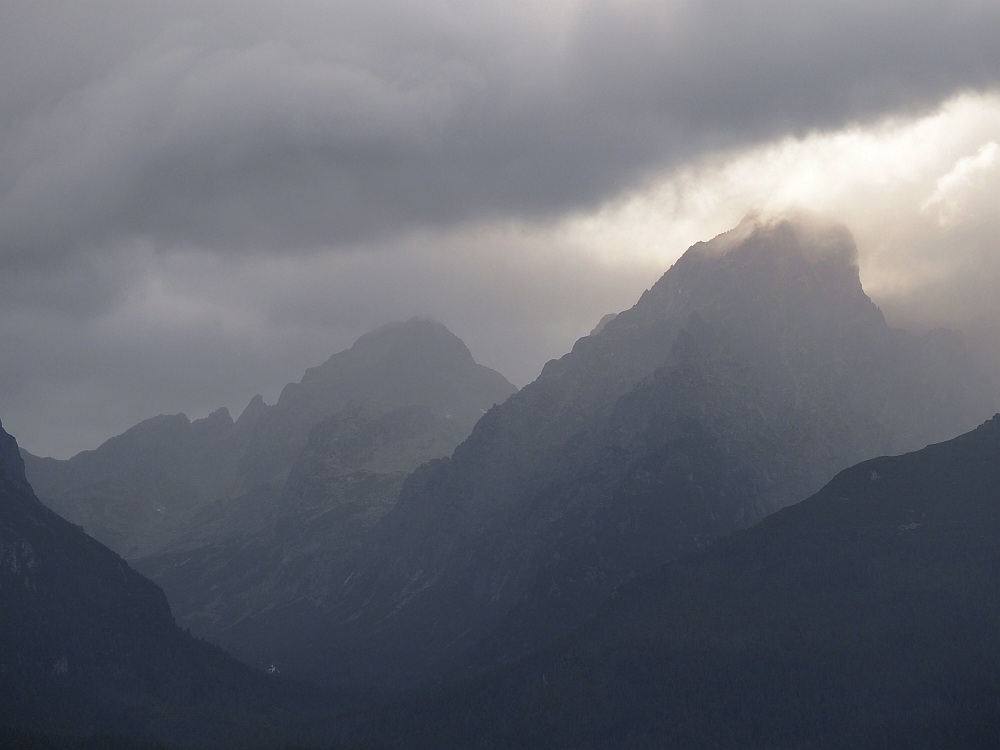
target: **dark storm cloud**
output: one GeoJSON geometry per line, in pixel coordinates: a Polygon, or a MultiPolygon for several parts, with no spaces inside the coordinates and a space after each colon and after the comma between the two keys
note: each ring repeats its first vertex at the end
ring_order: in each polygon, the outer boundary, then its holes
{"type": "Polygon", "coordinates": [[[254,394],[261,393],[272,404],[285,383],[300,380],[305,369],[350,346],[360,334],[394,320],[423,315],[442,321],[466,342],[477,359],[522,384],[536,376],[543,362],[566,351],[576,337],[590,329],[604,312],[631,304],[636,293],[658,275],[658,268],[611,267],[555,245],[549,233],[527,238],[498,229],[475,237],[439,237],[371,255],[356,253],[317,255],[294,259],[234,259],[193,252],[178,252],[158,258],[155,267],[136,280],[125,298],[84,320],[61,309],[20,311],[0,316],[0,351],[16,356],[0,357],[0,414],[22,445],[35,452],[62,457],[92,447],[152,414],[184,412],[196,419],[225,404],[235,417],[254,394]],[[484,253],[488,260],[458,250],[471,245],[484,253]]]}
{"type": "Polygon", "coordinates": [[[371,240],[413,226],[439,225],[500,216],[542,217],[597,204],[654,173],[707,151],[932,105],[958,88],[994,86],[1000,74],[999,6],[982,2],[810,3],[772,2],[580,2],[541,6],[451,2],[377,3],[172,4],[158,10],[117,3],[82,3],[67,9],[40,4],[3,33],[18,38],[16,73],[0,95],[18,114],[6,117],[1,146],[0,210],[5,259],[52,254],[137,236],[227,250],[282,250],[371,240]],[[35,50],[26,49],[25,34],[37,36],[35,50]]]}
{"type": "MultiPolygon", "coordinates": [[[[958,91],[996,88],[1000,77],[1000,5],[975,0],[892,2],[554,0],[542,2],[250,0],[228,0],[12,2],[0,12],[0,375],[0,417],[35,450],[68,455],[155,413],[185,411],[197,417],[224,403],[236,412],[258,390],[268,396],[375,325],[421,313],[439,318],[467,341],[477,357],[523,384],[607,313],[627,305],[664,270],[632,259],[607,266],[560,233],[560,224],[664,178],[674,168],[699,170],[699,160],[788,136],[928,112],[958,91]]],[[[975,247],[991,252],[987,237],[976,229],[975,247]]]]}

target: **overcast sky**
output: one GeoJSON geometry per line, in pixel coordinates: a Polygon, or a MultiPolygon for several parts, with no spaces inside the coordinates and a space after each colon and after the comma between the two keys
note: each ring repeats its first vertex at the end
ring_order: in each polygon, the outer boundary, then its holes
{"type": "Polygon", "coordinates": [[[32,452],[66,458],[156,414],[183,412],[196,419],[224,404],[236,416],[256,392],[272,403],[282,387],[377,325],[419,314],[438,319],[466,341],[476,358],[522,386],[608,312],[628,308],[690,244],[732,227],[749,211],[795,204],[840,218],[856,234],[865,286],[894,323],[974,326],[982,339],[1000,319],[1000,42],[1000,4],[994,0],[656,0],[384,0],[182,1],[22,0],[0,11],[0,420],[32,452]]]}

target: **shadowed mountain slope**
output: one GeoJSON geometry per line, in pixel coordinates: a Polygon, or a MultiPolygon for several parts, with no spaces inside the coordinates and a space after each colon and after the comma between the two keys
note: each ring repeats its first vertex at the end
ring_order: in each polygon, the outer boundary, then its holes
{"type": "Polygon", "coordinates": [[[298,624],[316,622],[338,584],[354,568],[363,540],[395,503],[405,477],[422,463],[449,455],[469,433],[476,418],[515,390],[500,374],[476,364],[464,344],[439,323],[416,319],[375,330],[322,366],[308,371],[300,384],[287,386],[277,404],[262,414],[243,463],[249,467],[241,480],[247,490],[206,506],[190,516],[185,528],[155,553],[135,561],[137,567],[165,589],[179,621],[201,635],[222,643],[253,664],[285,666],[281,656],[290,645],[308,655],[317,642],[305,638],[298,624]],[[236,627],[249,634],[240,642],[227,637],[236,627]]]}
{"type": "Polygon", "coordinates": [[[1000,742],[1000,635],[1000,414],[972,432],[913,453],[870,460],[842,472],[814,496],[712,546],[622,587],[578,633],[492,676],[437,693],[433,699],[378,718],[386,748],[394,731],[405,747],[727,747],[992,748],[1000,742]]]}
{"type": "Polygon", "coordinates": [[[265,678],[227,656],[221,650],[183,633],[175,624],[163,592],[131,569],[122,559],[41,504],[27,482],[15,440],[0,428],[0,707],[0,728],[40,734],[52,738],[104,734],[181,746],[266,746],[287,732],[292,723],[280,728],[289,712],[265,678]]]}
{"type": "Polygon", "coordinates": [[[301,623],[316,621],[345,570],[351,571],[370,531],[395,504],[406,476],[423,462],[449,454],[469,431],[463,426],[424,407],[410,405],[385,412],[363,407],[347,408],[316,425],[282,489],[259,487],[239,497],[217,503],[194,517],[187,532],[161,553],[135,561],[137,568],[164,588],[181,623],[210,639],[222,642],[255,665],[284,664],[281,657],[290,632],[295,633],[294,648],[308,654],[315,644],[301,637],[301,623]],[[235,627],[254,633],[252,648],[239,649],[240,643],[229,643],[226,633],[235,627]]]}

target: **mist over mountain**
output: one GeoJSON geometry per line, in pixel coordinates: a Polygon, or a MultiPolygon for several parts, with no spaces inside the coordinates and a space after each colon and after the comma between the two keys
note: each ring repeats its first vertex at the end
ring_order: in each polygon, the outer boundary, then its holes
{"type": "MultiPolygon", "coordinates": [[[[274,407],[255,397],[235,423],[224,410],[192,423],[183,415],[152,418],[99,447],[63,462],[26,455],[29,473],[50,505],[118,549],[167,590],[175,614],[184,626],[226,643],[220,633],[264,612],[281,611],[285,617],[315,619],[311,603],[328,599],[328,591],[343,569],[350,570],[362,540],[394,504],[407,474],[425,462],[448,455],[469,433],[478,416],[516,390],[500,374],[476,364],[465,345],[441,324],[419,318],[377,329],[287,387],[274,407]]],[[[267,667],[269,648],[242,654],[257,666],[267,667]]]]}
{"type": "Polygon", "coordinates": [[[903,456],[874,458],[841,472],[817,494],[678,562],[670,563],[622,587],[579,632],[495,674],[450,688],[396,710],[376,714],[385,747],[722,747],[775,748],[827,747],[990,748],[1000,741],[996,712],[1000,702],[1000,656],[995,625],[1000,614],[1000,546],[1000,418],[999,414],[968,434],[903,456]]]}
{"type": "MultiPolygon", "coordinates": [[[[28,476],[45,503],[129,559],[151,554],[192,527],[202,527],[221,514],[214,501],[250,493],[258,497],[280,491],[300,452],[306,447],[310,428],[345,408],[360,408],[372,416],[401,407],[421,407],[449,422],[439,431],[448,437],[413,461],[410,468],[427,459],[448,454],[490,405],[503,400],[515,390],[499,373],[477,364],[463,343],[440,323],[415,318],[407,322],[388,325],[362,336],[351,348],[332,356],[324,365],[307,370],[301,382],[287,385],[275,406],[267,406],[259,396],[252,399],[235,423],[225,408],[193,423],[183,414],[150,418],[92,451],[85,451],[66,461],[36,457],[23,451],[28,476]]],[[[242,526],[231,518],[233,532],[242,526]]]]}
{"type": "Polygon", "coordinates": [[[1000,0],[682,2],[377,0],[38,1],[6,2],[0,15],[0,750],[329,750],[575,748],[1000,749],[1000,608],[995,424],[1000,397],[1000,0]]]}
{"type": "Polygon", "coordinates": [[[439,413],[469,430],[490,405],[504,401],[516,389],[499,373],[476,363],[465,344],[438,322],[415,318],[407,322],[390,324],[363,335],[349,349],[334,355],[322,365],[307,370],[301,381],[286,385],[275,405],[262,413],[251,442],[240,463],[241,484],[246,488],[263,483],[283,481],[299,453],[306,443],[310,429],[321,420],[349,406],[370,403],[384,409],[408,406],[422,406],[439,413]]]}
{"type": "Polygon", "coordinates": [[[580,623],[621,582],[749,524],[821,487],[837,470],[871,456],[913,449],[967,429],[995,410],[993,385],[953,335],[918,336],[891,329],[859,284],[854,243],[846,229],[811,216],[772,219],[752,217],[731,232],[691,248],[636,304],[578,343],[566,357],[549,363],[536,381],[486,414],[451,458],[420,467],[406,482],[399,501],[374,531],[362,558],[329,593],[322,621],[286,621],[276,612],[244,640],[236,627],[223,637],[243,654],[262,647],[256,635],[269,629],[282,635],[267,645],[293,670],[318,678],[396,685],[419,682],[513,658],[580,623]],[[295,649],[300,639],[311,644],[308,654],[295,649]]]}
{"type": "Polygon", "coordinates": [[[254,424],[254,402],[235,424],[225,407],[192,423],[185,414],[166,415],[150,418],[99,446],[63,461],[37,457],[21,450],[29,479],[46,504],[128,559],[156,546],[194,511],[232,490],[235,483],[240,457],[247,447],[254,424]]]}

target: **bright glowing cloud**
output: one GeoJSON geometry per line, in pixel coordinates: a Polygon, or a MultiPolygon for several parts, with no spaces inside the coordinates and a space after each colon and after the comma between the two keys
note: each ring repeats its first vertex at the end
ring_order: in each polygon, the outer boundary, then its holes
{"type": "MultiPolygon", "coordinates": [[[[626,263],[669,264],[688,246],[732,227],[748,210],[777,211],[799,205],[845,221],[858,241],[863,278],[868,291],[891,308],[903,308],[913,294],[925,295],[924,303],[955,324],[962,315],[948,315],[944,300],[959,296],[950,283],[984,267],[1000,250],[995,196],[1000,194],[1000,150],[993,138],[1000,132],[1000,95],[960,95],[929,115],[911,119],[891,118],[867,127],[853,126],[839,131],[782,139],[751,150],[713,156],[670,173],[663,179],[605,206],[601,211],[571,219],[562,228],[596,254],[626,263]]],[[[983,308],[992,306],[992,299],[981,299],[983,308]]],[[[963,305],[963,315],[972,315],[969,305],[963,305]]]]}
{"type": "Polygon", "coordinates": [[[947,228],[968,217],[968,213],[964,209],[966,203],[987,188],[991,172],[995,172],[1000,164],[1000,147],[996,141],[990,141],[982,146],[975,155],[963,157],[957,161],[952,169],[938,179],[934,191],[920,207],[926,212],[934,213],[942,227],[947,228]]]}

